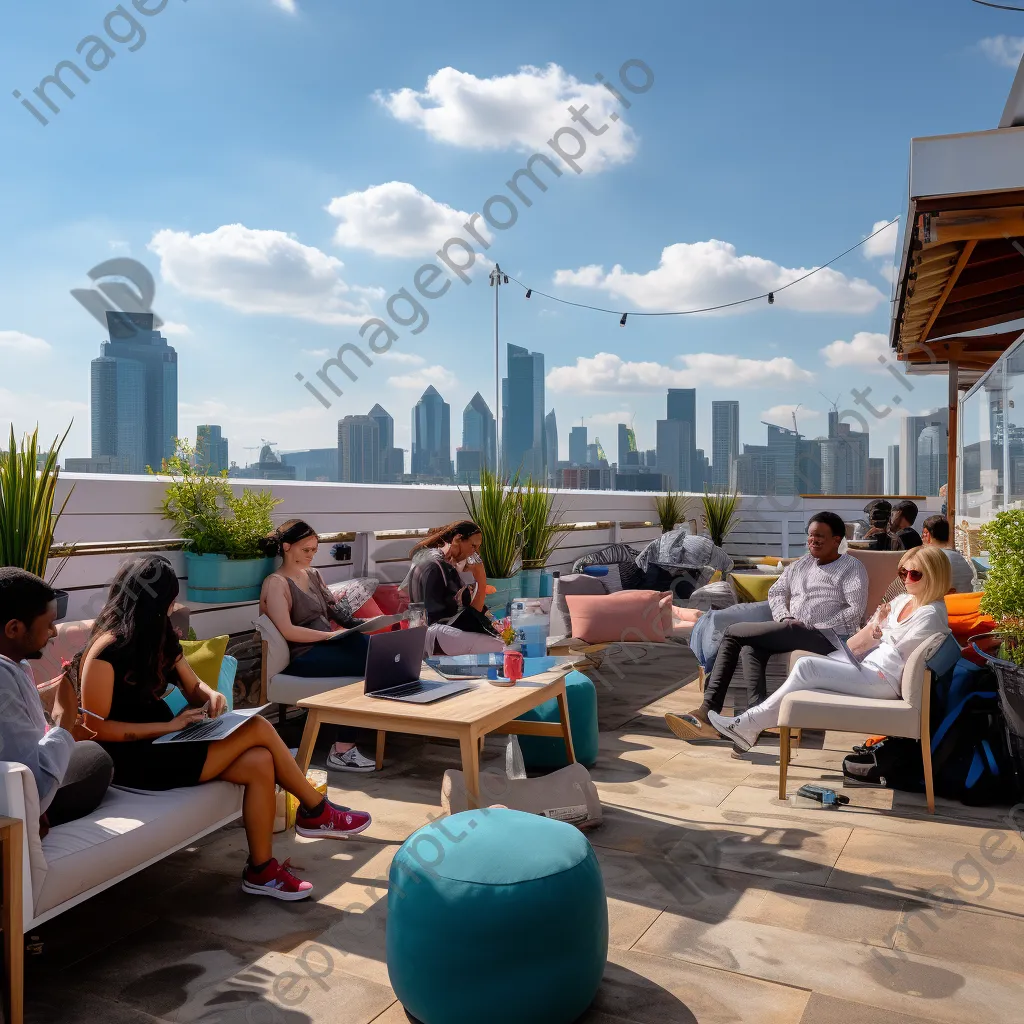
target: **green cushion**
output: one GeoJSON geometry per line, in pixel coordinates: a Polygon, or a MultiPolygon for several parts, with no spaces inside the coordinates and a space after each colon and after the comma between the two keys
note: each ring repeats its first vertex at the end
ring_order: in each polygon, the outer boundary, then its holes
{"type": "Polygon", "coordinates": [[[570,1024],[583,1014],[595,996],[604,971],[608,945],[607,906],[600,867],[587,839],[572,825],[505,808],[466,811],[423,827],[407,839],[396,855],[390,869],[386,939],[387,963],[391,984],[406,1010],[424,1024],[465,1024],[479,1020],[495,1024],[570,1024]]]}
{"type": "MultiPolygon", "coordinates": [[[[599,754],[599,737],[596,688],[593,682],[581,672],[573,671],[566,676],[566,692],[574,751],[577,761],[587,767],[594,766],[599,754]]],[[[568,762],[563,739],[531,736],[518,736],[526,767],[530,769],[554,769],[565,767],[568,762]]],[[[557,700],[552,699],[521,715],[519,720],[537,721],[556,723],[560,721],[557,700]]]]}

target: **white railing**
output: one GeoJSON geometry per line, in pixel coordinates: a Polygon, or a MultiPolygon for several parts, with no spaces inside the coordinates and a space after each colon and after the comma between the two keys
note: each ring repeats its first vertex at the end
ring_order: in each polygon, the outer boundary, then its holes
{"type": "MultiPolygon", "coordinates": [[[[329,583],[365,573],[396,583],[404,577],[415,536],[396,536],[402,532],[428,529],[465,516],[465,507],[458,488],[270,481],[229,481],[237,493],[245,487],[271,489],[282,502],[275,511],[275,521],[301,517],[321,534],[352,533],[352,560],[341,564],[331,559],[331,544],[322,545],[315,563],[329,583]]],[[[156,477],[61,474],[57,490],[57,505],[73,486],[66,512],[57,527],[55,541],[66,545],[139,542],[158,548],[175,533],[159,510],[166,480],[156,477]]],[[[562,522],[576,525],[564,533],[548,567],[565,573],[581,555],[617,541],[639,548],[658,535],[653,494],[604,491],[557,491],[556,500],[562,522]]],[[[788,498],[742,497],[737,525],[725,544],[732,555],[800,555],[804,550],[806,519],[826,507],[847,518],[857,518],[866,500],[862,497],[788,498]]],[[[55,583],[70,593],[68,619],[93,618],[103,604],[109,583],[127,553],[78,554],[68,559],[55,583]]],[[[192,605],[192,621],[199,638],[249,629],[256,614],[254,605],[192,605]]],[[[182,580],[185,576],[184,557],[180,551],[165,551],[182,580]]],[[[697,497],[690,499],[689,518],[699,517],[700,503],[697,497]]],[[[923,513],[937,510],[938,500],[919,501],[923,513]]],[[[60,563],[52,558],[50,572],[60,563]]]]}

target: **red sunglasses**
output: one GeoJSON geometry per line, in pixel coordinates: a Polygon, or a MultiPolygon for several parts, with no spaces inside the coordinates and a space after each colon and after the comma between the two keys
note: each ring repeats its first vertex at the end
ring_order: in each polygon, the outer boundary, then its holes
{"type": "Polygon", "coordinates": [[[915,583],[922,581],[924,575],[922,571],[915,569],[900,568],[898,571],[898,575],[901,581],[909,580],[915,583]]]}

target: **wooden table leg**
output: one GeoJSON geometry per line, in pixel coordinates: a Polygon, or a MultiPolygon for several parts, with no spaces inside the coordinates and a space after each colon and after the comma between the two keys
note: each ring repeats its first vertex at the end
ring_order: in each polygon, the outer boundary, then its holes
{"type": "Polygon", "coordinates": [[[376,770],[379,771],[383,768],[386,733],[384,730],[378,730],[376,742],[375,765],[376,770]]]}
{"type": "Polygon", "coordinates": [[[5,989],[3,1004],[4,1018],[7,1024],[23,1024],[24,987],[24,936],[22,906],[22,881],[23,823],[19,820],[13,820],[0,828],[0,854],[2,858],[2,917],[0,921],[3,930],[5,989]]]}
{"type": "Polygon", "coordinates": [[[296,759],[300,770],[304,773],[308,770],[320,726],[320,718],[318,712],[309,709],[296,759]]]}
{"type": "Polygon", "coordinates": [[[464,733],[460,738],[460,746],[464,779],[466,785],[468,808],[478,808],[480,804],[479,775],[479,740],[470,733],[464,733]]]}
{"type": "Polygon", "coordinates": [[[565,743],[568,761],[570,764],[576,761],[572,739],[566,693],[563,679],[563,687],[556,697],[558,705],[563,738],[565,743]]]}

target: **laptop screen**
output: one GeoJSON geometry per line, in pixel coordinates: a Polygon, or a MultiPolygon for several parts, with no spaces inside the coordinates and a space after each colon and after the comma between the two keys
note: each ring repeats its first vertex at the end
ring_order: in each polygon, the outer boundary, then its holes
{"type": "Polygon", "coordinates": [[[421,626],[403,630],[397,630],[369,635],[368,642],[364,692],[370,694],[419,680],[426,639],[427,627],[421,626]]]}

